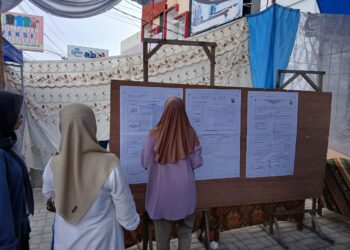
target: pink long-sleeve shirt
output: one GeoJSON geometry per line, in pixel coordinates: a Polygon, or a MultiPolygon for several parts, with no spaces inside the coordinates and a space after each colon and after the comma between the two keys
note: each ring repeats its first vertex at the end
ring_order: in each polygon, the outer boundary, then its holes
{"type": "Polygon", "coordinates": [[[154,141],[149,135],[146,139],[141,158],[141,163],[144,168],[148,170],[149,173],[146,196],[146,209],[151,219],[156,219],[177,220],[182,219],[194,212],[196,207],[196,190],[194,173],[194,169],[201,166],[203,162],[201,154],[202,149],[200,145],[197,145],[194,150],[186,159],[180,160],[174,163],[162,164],[155,161],[154,141]]]}

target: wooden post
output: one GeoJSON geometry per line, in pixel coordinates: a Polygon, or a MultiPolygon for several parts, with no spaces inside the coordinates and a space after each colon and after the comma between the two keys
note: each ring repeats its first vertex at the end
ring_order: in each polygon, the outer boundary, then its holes
{"type": "Polygon", "coordinates": [[[144,41],[143,44],[143,73],[144,77],[143,77],[144,82],[148,82],[148,50],[147,52],[148,43],[144,41]]]}
{"type": "Polygon", "coordinates": [[[276,86],[276,87],[278,90],[281,86],[281,82],[280,84],[281,76],[280,78],[281,74],[281,71],[279,70],[277,70],[276,86]]]}
{"type": "Polygon", "coordinates": [[[2,29],[1,14],[0,17],[0,90],[4,90],[5,88],[5,81],[4,62],[3,42],[2,29]]]}
{"type": "Polygon", "coordinates": [[[319,74],[318,77],[318,79],[320,91],[323,91],[323,74],[319,74]]]}
{"type": "Polygon", "coordinates": [[[214,86],[215,82],[214,84],[215,78],[215,63],[216,65],[215,58],[215,46],[212,46],[211,49],[211,57],[212,59],[210,60],[211,64],[210,77],[210,86],[214,86]]]}

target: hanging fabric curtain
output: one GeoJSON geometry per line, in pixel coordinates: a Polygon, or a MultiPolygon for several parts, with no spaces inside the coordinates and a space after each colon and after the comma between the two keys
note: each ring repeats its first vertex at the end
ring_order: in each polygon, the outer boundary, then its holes
{"type": "Polygon", "coordinates": [[[250,62],[253,86],[259,88],[275,88],[276,84],[276,73],[278,69],[287,69],[289,58],[291,54],[293,47],[297,31],[300,15],[300,11],[295,9],[286,8],[277,4],[275,4],[260,13],[249,15],[247,18],[250,36],[249,41],[249,46],[250,62]]]}
{"type": "MultiPolygon", "coordinates": [[[[94,16],[105,12],[109,10],[120,2],[122,0],[63,0],[59,1],[55,0],[28,0],[32,3],[44,11],[57,16],[71,18],[84,18],[94,16]]],[[[0,7],[1,13],[7,12],[22,2],[22,0],[0,0],[0,7]]]]}
{"type": "Polygon", "coordinates": [[[109,10],[120,2],[122,0],[63,0],[59,1],[55,0],[31,0],[29,1],[39,8],[51,14],[62,17],[73,18],[84,18],[94,16],[105,12],[109,10]]]}
{"type": "MultiPolygon", "coordinates": [[[[301,70],[322,71],[326,72],[323,79],[323,91],[332,93],[331,119],[328,146],[338,152],[346,155],[350,158],[350,24],[350,15],[326,14],[321,14],[301,13],[298,32],[289,63],[288,68],[294,70],[301,70]]],[[[307,82],[298,78],[288,86],[289,89],[296,90],[312,90],[307,82]]]]}
{"type": "Polygon", "coordinates": [[[0,0],[0,13],[4,13],[10,10],[15,7],[23,1],[21,0],[0,0]]]}

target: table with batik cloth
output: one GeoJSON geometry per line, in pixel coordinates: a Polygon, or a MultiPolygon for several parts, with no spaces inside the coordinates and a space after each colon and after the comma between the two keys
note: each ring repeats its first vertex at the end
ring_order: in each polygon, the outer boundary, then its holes
{"type": "MultiPolygon", "coordinates": [[[[244,227],[262,224],[268,222],[269,216],[269,212],[273,207],[277,211],[300,210],[304,210],[304,200],[300,200],[296,201],[292,201],[275,203],[269,203],[253,205],[223,207],[221,207],[210,209],[208,216],[210,232],[210,236],[217,240],[218,232],[244,227]]],[[[144,221],[142,217],[140,224],[136,231],[136,239],[129,232],[125,231],[125,245],[128,247],[135,245],[143,240],[144,221]]],[[[301,230],[302,228],[303,215],[292,215],[290,216],[282,216],[278,218],[281,220],[296,221],[297,229],[301,230]]],[[[197,211],[194,226],[194,231],[198,231],[201,227],[203,214],[201,211],[197,211]]],[[[154,228],[152,225],[152,232],[153,240],[155,240],[155,235],[154,228]]],[[[176,229],[174,226],[173,231],[173,237],[176,238],[176,229]]]]}

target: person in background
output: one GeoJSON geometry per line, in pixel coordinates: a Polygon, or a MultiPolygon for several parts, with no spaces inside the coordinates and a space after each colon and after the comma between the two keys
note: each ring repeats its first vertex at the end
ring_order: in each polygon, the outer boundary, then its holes
{"type": "Polygon", "coordinates": [[[141,164],[149,173],[146,196],[146,210],[151,218],[154,222],[156,234],[157,249],[165,250],[170,249],[170,241],[173,221],[179,225],[177,234],[179,243],[178,245],[179,249],[188,250],[191,248],[191,235],[195,217],[194,216],[196,205],[196,191],[194,169],[202,165],[201,147],[195,131],[192,127],[187,116],[183,102],[180,98],[174,97],[169,97],[166,102],[163,114],[157,126],[151,129],[146,139],[141,158],[141,164]]]}
{"type": "Polygon", "coordinates": [[[0,91],[0,249],[13,250],[25,250],[29,249],[29,242],[30,226],[28,218],[29,214],[34,214],[34,204],[33,193],[29,177],[25,163],[22,158],[12,149],[17,140],[15,130],[19,128],[21,124],[20,117],[20,112],[23,101],[23,96],[4,91],[0,91]]]}
{"type": "Polygon", "coordinates": [[[47,200],[53,197],[56,213],[54,227],[54,249],[82,249],[86,250],[105,249],[124,249],[123,227],[128,230],[137,229],[140,219],[137,213],[132,195],[116,156],[108,152],[99,145],[96,136],[97,126],[94,114],[91,108],[82,104],[71,104],[62,109],[59,114],[61,135],[59,153],[50,159],[45,169],[43,177],[43,195],[47,200]]]}

